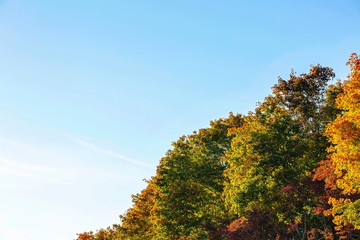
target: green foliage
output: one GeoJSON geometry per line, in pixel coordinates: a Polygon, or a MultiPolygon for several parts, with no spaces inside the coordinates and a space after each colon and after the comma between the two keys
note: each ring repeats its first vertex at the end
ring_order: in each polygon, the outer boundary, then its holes
{"type": "Polygon", "coordinates": [[[260,121],[256,116],[248,117],[243,127],[236,129],[231,132],[235,134],[232,144],[231,151],[227,152],[225,158],[229,165],[225,173],[229,180],[226,186],[224,193],[227,205],[232,212],[240,216],[251,210],[255,207],[266,207],[277,203],[278,199],[277,192],[291,180],[300,172],[303,172],[304,164],[298,164],[297,161],[302,154],[298,149],[304,148],[296,135],[298,128],[291,124],[291,119],[287,115],[279,117],[278,121],[271,121],[274,119],[268,119],[264,122],[260,121]]]}
{"type": "MultiPolygon", "coordinates": [[[[254,113],[245,118],[245,122],[241,127],[232,129],[230,133],[234,135],[231,145],[231,149],[226,152],[224,159],[228,164],[225,174],[228,180],[225,185],[224,194],[226,206],[234,214],[239,217],[249,218],[254,210],[266,213],[272,220],[272,228],[278,232],[278,237],[284,236],[298,238],[305,236],[309,226],[318,227],[324,222],[314,215],[312,210],[316,205],[319,197],[311,191],[309,181],[303,180],[312,175],[312,170],[317,166],[318,162],[326,158],[326,148],[329,144],[323,134],[326,124],[337,113],[332,106],[333,100],[329,98],[339,93],[338,86],[332,86],[326,92],[326,83],[334,77],[332,70],[318,65],[311,68],[308,74],[297,76],[292,72],[288,81],[281,79],[273,88],[273,94],[267,97],[254,113]],[[291,232],[286,231],[286,225],[297,226],[291,232]]],[[[243,228],[255,229],[250,221],[243,228]]],[[[238,230],[239,234],[245,230],[238,230]]]]}
{"type": "Polygon", "coordinates": [[[223,221],[227,216],[221,196],[223,190],[225,162],[221,159],[225,150],[229,149],[231,137],[227,133],[228,128],[239,126],[242,122],[240,115],[235,116],[231,114],[228,119],[222,119],[211,122],[211,127],[206,129],[201,129],[193,134],[188,136],[181,137],[177,142],[173,143],[174,148],[161,161],[157,171],[157,180],[155,183],[159,190],[159,197],[156,204],[156,211],[158,219],[157,228],[157,239],[207,239],[217,227],[221,226],[223,221]]]}
{"type": "Polygon", "coordinates": [[[317,162],[325,157],[325,146],[319,148],[321,141],[319,132],[322,128],[322,122],[320,121],[321,111],[325,101],[323,96],[327,81],[333,77],[332,69],[316,66],[311,69],[309,74],[303,74],[298,77],[292,73],[288,81],[281,79],[273,88],[273,95],[266,98],[265,102],[260,105],[255,114],[247,117],[243,126],[231,131],[235,136],[232,141],[232,149],[226,153],[226,160],[229,166],[225,173],[229,180],[226,186],[225,194],[229,208],[236,214],[243,214],[257,205],[275,207],[279,202],[278,191],[294,180],[298,180],[309,174],[317,162]]]}

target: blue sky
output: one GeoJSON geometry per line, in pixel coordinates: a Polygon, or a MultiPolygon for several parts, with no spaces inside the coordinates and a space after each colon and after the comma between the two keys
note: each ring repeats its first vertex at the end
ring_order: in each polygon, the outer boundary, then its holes
{"type": "Polygon", "coordinates": [[[94,230],[119,222],[118,216],[131,206],[131,195],[140,191],[145,185],[142,179],[151,177],[159,160],[177,137],[208,126],[210,120],[227,116],[230,111],[244,114],[254,109],[256,103],[269,94],[278,76],[287,77],[292,67],[299,73],[308,71],[310,64],[320,64],[334,68],[338,78],[344,79],[348,72],[346,61],[352,52],[360,52],[360,4],[357,0],[329,1],[259,1],[226,0],[222,1],[98,1],[0,0],[0,240],[26,239],[31,240],[52,240],[75,239],[78,232],[94,230]]]}

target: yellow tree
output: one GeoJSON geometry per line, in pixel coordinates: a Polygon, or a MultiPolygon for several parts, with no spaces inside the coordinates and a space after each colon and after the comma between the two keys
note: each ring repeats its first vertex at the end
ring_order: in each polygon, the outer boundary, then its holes
{"type": "Polygon", "coordinates": [[[343,110],[343,114],[339,115],[333,122],[329,124],[325,134],[333,145],[328,150],[330,154],[328,161],[324,161],[322,166],[317,171],[318,179],[323,178],[326,182],[328,188],[334,189],[338,189],[340,194],[336,197],[331,197],[328,202],[333,206],[326,213],[334,217],[334,222],[340,229],[345,226],[351,224],[356,229],[360,229],[360,137],[360,60],[358,54],[352,54],[348,63],[351,69],[351,73],[348,80],[344,82],[343,93],[339,95],[336,101],[337,107],[343,110]],[[325,175],[321,173],[326,171],[330,174],[325,175]]]}
{"type": "Polygon", "coordinates": [[[146,181],[148,184],[146,188],[141,191],[141,193],[132,196],[133,206],[127,210],[125,214],[120,216],[121,221],[121,225],[116,226],[116,233],[113,240],[121,239],[122,240],[141,240],[145,239],[149,240],[153,239],[155,234],[154,225],[154,218],[153,214],[155,202],[155,198],[157,197],[158,193],[154,184],[156,177],[152,177],[151,179],[146,181]]]}

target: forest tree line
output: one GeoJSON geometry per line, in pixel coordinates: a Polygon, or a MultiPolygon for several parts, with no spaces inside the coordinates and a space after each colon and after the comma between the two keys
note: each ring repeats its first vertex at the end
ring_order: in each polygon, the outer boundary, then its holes
{"type": "Polygon", "coordinates": [[[147,186],[139,193],[132,196],[133,205],[120,218],[122,223],[94,232],[85,232],[78,235],[78,240],[204,240],[241,239],[248,240],[349,239],[360,239],[360,60],[358,54],[352,54],[348,62],[350,72],[347,80],[329,84],[336,77],[332,69],[321,65],[311,66],[309,72],[297,75],[293,70],[287,80],[279,78],[272,91],[254,111],[244,115],[231,113],[227,118],[211,121],[210,127],[193,132],[193,134],[180,137],[161,160],[153,177],[147,181],[147,186]]]}

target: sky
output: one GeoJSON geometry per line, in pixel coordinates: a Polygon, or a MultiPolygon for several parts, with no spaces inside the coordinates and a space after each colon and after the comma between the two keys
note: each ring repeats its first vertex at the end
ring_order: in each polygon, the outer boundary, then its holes
{"type": "Polygon", "coordinates": [[[215,1],[209,0],[155,1],[85,0],[70,1],[30,0],[0,0],[0,240],[69,240],[76,239],[76,233],[104,228],[118,222],[120,217],[131,205],[131,194],[135,194],[145,187],[144,180],[152,176],[160,159],[177,139],[198,129],[208,127],[211,120],[228,117],[229,112],[246,114],[268,95],[280,76],[286,80],[292,68],[298,73],[306,73],[312,63],[334,68],[337,78],[345,80],[349,70],[346,63],[351,53],[360,51],[360,2],[356,0],[309,0],[279,1],[256,0],[252,1],[234,0],[215,1]]]}

